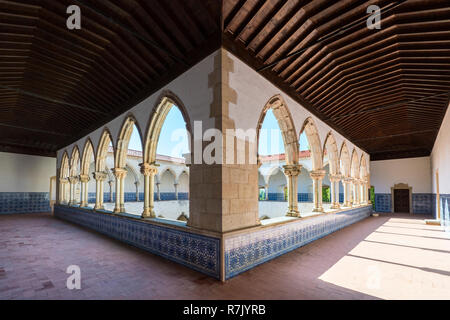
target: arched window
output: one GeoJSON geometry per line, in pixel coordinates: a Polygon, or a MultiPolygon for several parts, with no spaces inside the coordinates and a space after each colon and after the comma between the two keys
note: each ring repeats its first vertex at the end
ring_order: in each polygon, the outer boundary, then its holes
{"type": "Polygon", "coordinates": [[[142,216],[152,218],[157,217],[170,219],[182,217],[182,221],[189,219],[189,168],[186,161],[190,159],[190,125],[183,108],[178,105],[173,98],[163,97],[153,113],[145,139],[144,156],[144,161],[141,170],[144,174],[144,212],[142,216]],[[184,175],[176,174],[184,172],[184,175]]]}
{"type": "Polygon", "coordinates": [[[141,198],[140,194],[143,189],[141,185],[140,163],[143,161],[143,152],[141,134],[134,117],[130,115],[125,120],[122,125],[117,142],[113,168],[112,172],[115,178],[115,199],[114,212],[126,212],[131,214],[135,214],[139,216],[142,214],[142,203],[139,204],[141,198]]]}
{"type": "MultiPolygon", "coordinates": [[[[298,141],[293,121],[288,109],[284,101],[279,94],[269,100],[262,112],[257,125],[258,147],[258,161],[265,185],[263,186],[259,181],[260,194],[264,192],[264,196],[267,200],[278,201],[288,201],[287,208],[284,205],[277,207],[276,212],[271,212],[270,217],[285,216],[287,211],[287,216],[299,216],[297,201],[297,177],[300,172],[300,168],[298,164],[298,141]]],[[[273,204],[265,203],[260,203],[260,218],[266,215],[268,206],[273,206],[273,204]]]]}

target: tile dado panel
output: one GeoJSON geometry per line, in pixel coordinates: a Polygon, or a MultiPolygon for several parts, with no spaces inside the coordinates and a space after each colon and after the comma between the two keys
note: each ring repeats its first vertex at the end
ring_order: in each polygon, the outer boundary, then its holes
{"type": "Polygon", "coordinates": [[[155,225],[147,222],[122,216],[73,207],[55,205],[54,215],[59,218],[90,228],[111,237],[181,264],[213,277],[220,279],[220,239],[191,233],[164,226],[155,225]]]}
{"type": "Polygon", "coordinates": [[[0,214],[26,213],[51,212],[49,197],[49,192],[0,192],[0,214]]]}
{"type": "Polygon", "coordinates": [[[225,236],[224,243],[225,269],[225,278],[228,279],[237,275],[256,266],[327,235],[367,217],[372,213],[372,206],[365,206],[335,214],[328,214],[266,228],[249,233],[245,233],[229,237],[225,236]]]}
{"type": "Polygon", "coordinates": [[[440,211],[442,224],[444,227],[446,232],[450,232],[450,194],[440,194],[440,211]]]}
{"type": "MultiPolygon", "coordinates": [[[[412,212],[415,214],[428,214],[433,215],[433,207],[436,202],[436,198],[430,193],[412,193],[412,212]]],[[[375,193],[375,212],[392,212],[392,195],[389,193],[375,193]]]]}

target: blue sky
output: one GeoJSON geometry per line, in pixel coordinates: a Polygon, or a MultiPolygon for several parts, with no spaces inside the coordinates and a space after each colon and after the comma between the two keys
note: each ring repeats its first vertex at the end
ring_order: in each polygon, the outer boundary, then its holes
{"type": "MultiPolygon", "coordinates": [[[[258,148],[258,152],[260,155],[264,155],[281,154],[285,152],[281,132],[277,120],[271,109],[269,109],[266,114],[261,127],[260,139],[258,148]]],[[[309,146],[305,132],[300,135],[300,150],[308,150],[309,146]]]]}
{"type": "MultiPolygon", "coordinates": [[[[176,106],[172,107],[167,116],[162,128],[157,148],[157,154],[181,158],[183,153],[189,153],[188,142],[188,138],[184,119],[179,109],[176,106]]],[[[278,123],[271,109],[269,109],[266,114],[261,129],[260,143],[258,149],[259,155],[281,154],[285,152],[282,138],[278,123]]],[[[130,140],[129,149],[142,151],[141,141],[137,130],[135,126],[130,140]]],[[[304,132],[300,137],[300,150],[308,150],[308,142],[304,132]]]]}
{"type": "MultiPolygon", "coordinates": [[[[187,132],[183,116],[178,108],[174,106],[170,110],[162,127],[157,148],[157,154],[181,158],[183,153],[189,153],[187,132]]],[[[130,139],[129,148],[130,149],[142,151],[141,141],[137,130],[135,126],[130,139]]]]}

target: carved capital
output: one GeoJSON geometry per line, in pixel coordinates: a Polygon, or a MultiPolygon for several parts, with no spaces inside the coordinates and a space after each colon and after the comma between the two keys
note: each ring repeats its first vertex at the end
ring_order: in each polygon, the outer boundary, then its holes
{"type": "Polygon", "coordinates": [[[86,183],[90,181],[90,177],[87,175],[79,175],[79,179],[82,183],[86,183]]]}
{"type": "Polygon", "coordinates": [[[98,181],[102,181],[106,180],[107,174],[104,172],[94,172],[93,175],[94,179],[98,181]]]}
{"type": "Polygon", "coordinates": [[[79,180],[78,177],[69,177],[68,179],[71,184],[75,184],[78,183],[79,180]]]}
{"type": "Polygon", "coordinates": [[[302,165],[298,164],[294,164],[292,165],[285,165],[283,166],[285,175],[288,176],[298,176],[301,172],[302,165]]]}
{"type": "Polygon", "coordinates": [[[342,176],[338,174],[334,175],[330,174],[329,177],[330,181],[333,182],[339,182],[342,178],[342,176]]]}
{"type": "Polygon", "coordinates": [[[67,178],[60,178],[60,183],[63,184],[67,184],[69,182],[67,178]]]}
{"type": "Polygon", "coordinates": [[[310,175],[313,180],[322,180],[324,178],[326,173],[325,170],[315,170],[310,172],[310,175]]]}
{"type": "Polygon", "coordinates": [[[123,168],[114,168],[110,170],[112,171],[112,172],[117,179],[123,179],[125,178],[127,174],[127,170],[123,168]]]}
{"type": "Polygon", "coordinates": [[[159,166],[155,164],[141,163],[140,166],[141,170],[140,170],[143,175],[145,176],[156,175],[158,171],[157,167],[159,166]]]}

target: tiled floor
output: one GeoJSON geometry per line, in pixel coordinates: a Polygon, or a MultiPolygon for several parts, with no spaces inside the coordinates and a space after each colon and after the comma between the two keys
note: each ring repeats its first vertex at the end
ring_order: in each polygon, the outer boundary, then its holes
{"type": "Polygon", "coordinates": [[[370,299],[433,298],[450,299],[450,239],[441,227],[425,225],[422,217],[396,216],[371,217],[310,244],[262,265],[223,283],[172,262],[118,242],[91,231],[53,218],[47,214],[29,214],[25,215],[0,216],[0,299],[7,299],[223,299],[370,299]],[[67,290],[66,285],[67,275],[66,270],[69,265],[78,265],[81,269],[81,290],[67,290]]]}

